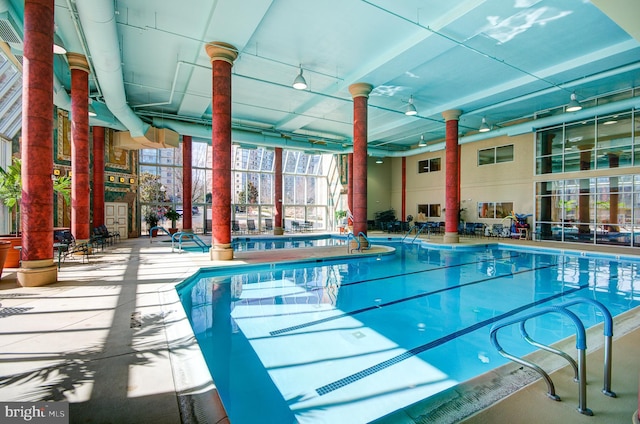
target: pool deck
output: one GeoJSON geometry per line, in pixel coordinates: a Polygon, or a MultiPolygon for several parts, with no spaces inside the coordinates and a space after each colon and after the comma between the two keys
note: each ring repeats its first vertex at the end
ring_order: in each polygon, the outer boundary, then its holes
{"type": "MultiPolygon", "coordinates": [[[[173,253],[169,244],[144,238],[124,240],[92,255],[88,264],[81,264],[81,258],[73,258],[62,264],[57,283],[43,287],[25,288],[17,286],[15,269],[4,269],[0,286],[0,401],[69,400],[70,422],[131,423],[228,422],[183,311],[173,287],[202,267],[347,256],[345,246],[290,249],[285,251],[237,252],[232,262],[211,262],[208,253],[173,253]]],[[[637,312],[624,321],[624,330],[614,339],[613,389],[619,396],[616,400],[589,393],[588,405],[596,415],[588,418],[577,413],[577,389],[573,383],[564,385],[563,378],[552,377],[563,402],[554,402],[546,398],[543,382],[537,381],[512,395],[478,412],[468,411],[448,414],[458,422],[466,417],[466,423],[526,423],[530,422],[597,423],[628,423],[638,404],[640,326],[637,312]]],[[[612,248],[512,240],[461,238],[461,244],[501,242],[580,250],[595,250],[630,256],[636,249],[612,248]]],[[[428,421],[421,406],[406,409],[389,423],[444,422],[441,415],[436,421],[428,421]]],[[[589,366],[589,390],[598,391],[601,386],[601,367],[589,366]]],[[[588,355],[587,364],[601,361],[601,348],[588,355]]],[[[369,255],[385,254],[375,247],[365,253],[369,255]]],[[[431,243],[442,242],[437,236],[431,236],[431,243]]],[[[372,237],[388,235],[371,232],[372,237]]]]}

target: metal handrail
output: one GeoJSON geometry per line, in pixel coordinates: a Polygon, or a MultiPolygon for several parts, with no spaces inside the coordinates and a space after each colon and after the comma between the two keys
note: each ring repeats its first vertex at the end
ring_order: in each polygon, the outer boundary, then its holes
{"type": "Polygon", "coordinates": [[[171,236],[172,240],[172,253],[174,250],[174,244],[177,238],[179,252],[182,252],[182,243],[183,239],[189,239],[195,242],[197,246],[201,248],[204,253],[210,246],[205,243],[200,237],[193,233],[187,232],[177,232],[171,236]]]}
{"type": "Polygon", "coordinates": [[[149,229],[149,235],[150,243],[152,243],[153,235],[152,237],[153,230],[161,230],[165,232],[167,234],[171,236],[172,235],[167,229],[162,226],[154,226],[149,229]]]}
{"type": "Polygon", "coordinates": [[[585,298],[577,298],[562,303],[557,306],[565,308],[580,303],[588,303],[599,309],[603,315],[604,351],[604,372],[603,370],[604,380],[602,392],[605,396],[613,397],[617,397],[616,393],[611,390],[612,362],[612,349],[613,327],[613,320],[610,312],[602,303],[593,299],[585,298]]]}
{"type": "Polygon", "coordinates": [[[427,238],[429,241],[430,237],[430,229],[428,223],[425,223],[421,225],[415,236],[412,242],[414,242],[422,231],[426,228],[427,228],[427,238]]]}
{"type": "Polygon", "coordinates": [[[573,323],[576,328],[576,348],[578,352],[578,359],[577,364],[579,389],[577,410],[582,414],[592,416],[593,412],[587,408],[586,393],[586,332],[583,323],[574,313],[563,307],[557,306],[551,306],[531,313],[524,316],[497,323],[492,326],[490,334],[491,342],[500,355],[520,364],[528,367],[539,373],[543,378],[547,385],[547,396],[554,400],[559,401],[560,399],[555,392],[555,388],[551,379],[547,373],[534,363],[525,360],[508,353],[502,348],[497,339],[497,331],[503,327],[515,324],[520,324],[522,329],[525,322],[529,319],[549,313],[559,313],[569,318],[573,323]]]}
{"type": "Polygon", "coordinates": [[[356,238],[354,234],[351,232],[350,231],[347,235],[346,246],[347,244],[347,253],[351,253],[355,250],[360,250],[360,242],[359,238],[356,238]],[[355,249],[350,249],[350,239],[353,239],[357,244],[357,248],[355,249]]]}
{"type": "Polygon", "coordinates": [[[407,236],[415,229],[417,228],[417,225],[412,225],[409,229],[405,234],[402,239],[403,242],[407,236]]]}
{"type": "Polygon", "coordinates": [[[357,250],[360,250],[360,243],[359,239],[360,237],[364,238],[367,242],[367,246],[365,250],[367,250],[371,248],[371,243],[367,236],[363,232],[359,232],[358,237],[359,245],[359,249],[357,250]]]}

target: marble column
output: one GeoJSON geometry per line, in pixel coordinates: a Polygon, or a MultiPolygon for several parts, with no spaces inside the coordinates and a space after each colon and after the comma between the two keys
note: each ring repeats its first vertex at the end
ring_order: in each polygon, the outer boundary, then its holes
{"type": "Polygon", "coordinates": [[[102,226],[105,222],[104,212],[105,196],[104,176],[105,158],[105,127],[94,126],[92,129],[93,133],[93,188],[92,192],[93,196],[93,227],[102,226]]]}
{"type": "Polygon", "coordinates": [[[353,227],[353,220],[351,215],[353,210],[353,153],[347,154],[347,208],[349,212],[347,220],[348,227],[353,227]]]}
{"type": "MultiPolygon", "coordinates": [[[[371,84],[361,82],[350,85],[349,90],[353,98],[354,105],[353,120],[353,208],[352,212],[353,217],[353,232],[357,237],[360,233],[367,234],[367,141],[368,97],[373,88],[371,84]]],[[[360,243],[361,247],[365,247],[367,241],[361,238],[360,243]]]]}
{"type": "Polygon", "coordinates": [[[458,136],[458,121],[461,114],[461,110],[449,110],[442,113],[446,123],[445,148],[445,159],[446,167],[445,178],[446,182],[445,195],[445,232],[443,241],[446,243],[459,243],[459,237],[458,230],[460,205],[459,192],[459,159],[458,136]]]}
{"type": "Polygon", "coordinates": [[[192,137],[187,135],[183,135],[182,140],[183,180],[182,194],[183,204],[183,213],[182,220],[183,232],[193,232],[192,225],[192,146],[192,137]]]}
{"type": "Polygon", "coordinates": [[[283,156],[283,148],[275,147],[274,170],[274,194],[275,212],[273,228],[274,235],[284,235],[283,210],[283,164],[282,160],[283,156]]]}
{"type": "Polygon", "coordinates": [[[77,242],[87,242],[90,238],[90,219],[89,152],[88,77],[90,70],[85,55],[69,52],[67,56],[71,73],[71,167],[72,171],[71,184],[71,231],[77,242]]]}
{"type": "Polygon", "coordinates": [[[18,283],[23,286],[38,286],[57,282],[57,268],[53,261],[53,188],[51,178],[53,166],[53,53],[52,49],[54,26],[54,0],[25,0],[24,5],[23,26],[24,32],[23,71],[22,140],[21,152],[22,164],[22,191],[21,206],[22,230],[21,267],[17,273],[18,283]]]}
{"type": "Polygon", "coordinates": [[[237,49],[229,44],[221,42],[208,42],[205,47],[206,52],[210,58],[212,66],[212,204],[212,246],[210,250],[210,259],[215,260],[233,260],[233,249],[231,245],[231,102],[231,68],[238,54],[237,49]]]}

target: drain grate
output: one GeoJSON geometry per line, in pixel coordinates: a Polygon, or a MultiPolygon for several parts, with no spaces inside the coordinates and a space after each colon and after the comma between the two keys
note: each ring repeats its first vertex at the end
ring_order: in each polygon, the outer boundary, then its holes
{"type": "Polygon", "coordinates": [[[134,312],[131,314],[130,323],[130,328],[140,328],[142,324],[141,312],[134,312]]]}
{"type": "Polygon", "coordinates": [[[26,312],[34,308],[30,307],[3,307],[5,308],[0,308],[0,318],[9,317],[9,316],[21,314],[26,312]]]}

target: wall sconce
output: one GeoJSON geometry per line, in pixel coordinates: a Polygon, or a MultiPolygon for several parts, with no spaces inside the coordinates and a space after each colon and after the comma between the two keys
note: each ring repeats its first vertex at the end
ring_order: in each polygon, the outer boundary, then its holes
{"type": "Polygon", "coordinates": [[[72,171],[68,171],[67,176],[70,177],[72,176],[72,171]]]}
{"type": "Polygon", "coordinates": [[[58,176],[62,175],[61,174],[61,171],[58,169],[54,169],[53,171],[53,175],[58,176]]]}
{"type": "Polygon", "coordinates": [[[108,179],[110,182],[114,182],[115,181],[115,177],[113,176],[109,176],[108,179]]]}
{"type": "Polygon", "coordinates": [[[125,183],[125,178],[123,177],[119,177],[119,182],[121,183],[125,183]]]}
{"type": "Polygon", "coordinates": [[[133,178],[129,178],[129,183],[131,184],[135,184],[135,179],[133,178]]]}

